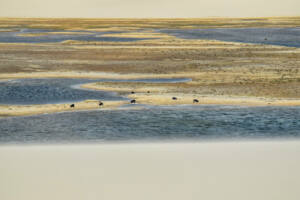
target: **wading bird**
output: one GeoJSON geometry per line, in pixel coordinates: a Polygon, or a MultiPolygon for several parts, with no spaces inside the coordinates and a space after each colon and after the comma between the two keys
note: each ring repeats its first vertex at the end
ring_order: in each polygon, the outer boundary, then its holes
{"type": "Polygon", "coordinates": [[[136,102],[136,100],[134,99],[130,101],[131,104],[135,104],[136,102]]]}

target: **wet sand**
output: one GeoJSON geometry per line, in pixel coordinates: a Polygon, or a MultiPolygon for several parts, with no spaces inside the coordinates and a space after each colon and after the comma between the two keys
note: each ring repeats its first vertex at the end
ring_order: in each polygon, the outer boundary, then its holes
{"type": "Polygon", "coordinates": [[[190,199],[214,199],[251,200],[255,199],[272,200],[280,200],[285,199],[298,200],[300,196],[299,186],[300,182],[300,174],[299,170],[300,164],[300,141],[295,141],[237,142],[221,142],[183,143],[165,144],[161,143],[151,144],[144,143],[140,144],[75,145],[14,146],[0,146],[0,198],[7,200],[23,199],[38,200],[42,199],[46,200],[59,199],[72,200],[87,199],[91,200],[102,199],[150,199],[171,199],[175,200],[190,199]]]}
{"type": "MultiPolygon", "coordinates": [[[[156,29],[178,29],[240,27],[299,27],[299,17],[294,17],[281,18],[257,18],[225,19],[221,18],[213,19],[139,19],[135,20],[123,19],[62,19],[57,20],[47,19],[0,19],[5,29],[13,29],[17,25],[24,28],[52,28],[58,30],[55,32],[72,30],[125,31],[125,33],[106,33],[113,37],[127,36],[134,37],[149,37],[151,39],[131,42],[67,41],[59,43],[42,43],[32,44],[0,43],[0,79],[35,78],[99,78],[122,79],[163,78],[190,78],[193,80],[187,83],[161,84],[122,83],[90,84],[83,87],[101,90],[114,91],[126,96],[133,90],[137,91],[135,95],[130,95],[129,98],[135,98],[138,102],[155,105],[192,104],[194,98],[198,99],[200,104],[252,105],[256,106],[281,105],[300,106],[300,72],[299,68],[300,48],[269,45],[219,41],[213,40],[180,39],[170,35],[155,32],[156,29]],[[177,102],[170,99],[174,96],[178,97],[177,102]]],[[[4,106],[0,106],[1,115],[14,114],[4,106]]],[[[55,106],[49,105],[43,113],[59,111],[55,106]]],[[[30,110],[26,106],[26,114],[29,114],[30,110]]],[[[43,112],[41,106],[39,113],[43,112]]]]}
{"type": "Polygon", "coordinates": [[[101,101],[103,102],[103,106],[99,106],[99,101],[97,100],[84,100],[86,101],[79,102],[75,102],[75,108],[69,106],[73,103],[63,104],[54,104],[32,105],[0,105],[0,117],[17,116],[31,115],[42,114],[59,112],[74,111],[86,110],[105,109],[112,109],[120,106],[129,103],[128,101],[101,101]]]}
{"type": "MultiPolygon", "coordinates": [[[[90,83],[82,85],[81,87],[91,89],[105,91],[111,91],[119,93],[121,95],[125,95],[131,99],[135,99],[138,103],[142,104],[159,105],[180,105],[184,104],[205,105],[211,104],[220,105],[233,105],[256,106],[300,106],[300,100],[298,99],[273,98],[267,97],[236,96],[216,95],[208,95],[196,93],[195,92],[187,93],[181,92],[177,83],[130,83],[100,82],[98,83],[90,83]],[[198,100],[200,102],[194,102],[194,100],[198,100]],[[176,100],[173,100],[173,97],[176,97],[176,100]],[[130,93],[134,90],[134,94],[130,93]]],[[[178,85],[185,84],[187,83],[179,83],[178,85]]]]}

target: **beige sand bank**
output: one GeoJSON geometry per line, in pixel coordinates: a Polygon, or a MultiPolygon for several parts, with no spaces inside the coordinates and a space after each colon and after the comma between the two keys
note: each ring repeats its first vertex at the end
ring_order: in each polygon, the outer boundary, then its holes
{"type": "Polygon", "coordinates": [[[128,30],[160,28],[188,29],[203,27],[201,28],[238,27],[295,27],[300,26],[299,17],[274,17],[252,18],[230,18],[212,17],[210,18],[135,18],[71,18],[0,18],[0,27],[16,27],[16,25],[21,25],[21,27],[30,28],[50,28],[68,30],[90,30],[109,31],[128,30]]]}
{"type": "Polygon", "coordinates": [[[0,81],[1,79],[5,80],[10,79],[43,78],[77,78],[104,79],[143,79],[150,78],[148,79],[155,78],[184,78],[189,75],[193,75],[191,73],[169,74],[160,74],[140,73],[136,73],[122,74],[118,73],[100,72],[77,71],[76,71],[56,71],[52,72],[40,72],[28,73],[24,72],[16,73],[1,73],[0,76],[0,81]]]}
{"type": "Polygon", "coordinates": [[[65,31],[67,32],[50,32],[34,33],[25,33],[17,34],[17,36],[24,37],[34,37],[41,36],[56,35],[88,35],[93,33],[85,32],[69,32],[65,31]]]}
{"type": "Polygon", "coordinates": [[[249,97],[245,97],[223,96],[202,96],[195,94],[172,93],[174,94],[139,94],[129,95],[129,98],[136,99],[137,103],[147,104],[154,105],[178,105],[185,104],[210,105],[208,104],[215,105],[228,105],[261,106],[300,106],[300,100],[296,99],[295,100],[289,99],[273,99],[269,98],[249,97]],[[200,102],[196,103],[193,103],[194,98],[200,102]],[[177,98],[177,100],[172,100],[173,96],[177,98]]]}
{"type": "Polygon", "coordinates": [[[86,101],[78,102],[74,103],[76,107],[72,108],[70,107],[71,103],[65,104],[54,104],[32,105],[0,105],[0,117],[15,116],[31,115],[40,114],[51,113],[69,111],[89,110],[94,109],[110,109],[118,107],[129,102],[125,101],[101,101],[103,102],[103,106],[99,107],[99,101],[95,100],[84,100],[86,101]]]}
{"type": "MultiPolygon", "coordinates": [[[[221,18],[197,19],[18,19],[0,18],[1,26],[6,29],[12,29],[17,26],[24,28],[50,28],[57,29],[57,32],[71,30],[125,31],[125,33],[111,33],[105,36],[143,37],[148,36],[154,39],[131,42],[85,41],[66,41],[59,43],[36,43],[32,44],[0,43],[0,79],[35,78],[96,78],[121,79],[166,78],[192,78],[191,82],[185,83],[158,85],[152,86],[148,85],[136,86],[127,83],[122,87],[112,85],[103,87],[98,85],[93,89],[116,91],[123,95],[128,95],[132,89],[137,93],[128,97],[137,99],[138,103],[158,105],[191,104],[193,99],[197,98],[200,104],[253,105],[258,106],[279,105],[300,106],[300,72],[299,68],[300,48],[257,44],[252,44],[211,40],[200,40],[176,38],[170,35],[152,32],[156,29],[173,29],[243,27],[299,27],[299,17],[286,17],[284,18],[243,18],[239,19],[221,18]],[[170,99],[174,96],[178,97],[177,102],[170,99]],[[148,89],[151,93],[147,93],[148,89]]],[[[36,112],[34,108],[32,113],[49,112],[41,110],[46,107],[39,107],[40,111],[36,112]]],[[[30,109],[26,108],[26,114],[30,114],[30,109]]],[[[52,112],[60,110],[56,108],[50,111],[52,112]]],[[[19,107],[15,111],[24,109],[19,107]]]]}
{"type": "Polygon", "coordinates": [[[115,33],[99,35],[99,36],[104,37],[113,37],[136,38],[171,38],[175,39],[176,37],[166,34],[154,32],[147,31],[149,32],[135,32],[119,33],[115,33]]]}
{"type": "Polygon", "coordinates": [[[121,94],[125,94],[132,99],[136,99],[137,103],[143,104],[156,105],[172,105],[191,104],[204,105],[208,104],[227,105],[234,105],[257,106],[300,106],[300,99],[277,98],[240,96],[216,95],[203,95],[196,93],[190,93],[178,92],[176,93],[172,92],[172,84],[158,83],[131,83],[127,82],[123,83],[109,82],[99,82],[97,83],[90,83],[82,85],[81,87],[90,89],[106,91],[110,91],[117,92],[121,94]],[[194,99],[196,99],[200,102],[197,103],[193,103],[194,99]],[[172,100],[173,96],[177,98],[177,100],[172,100]],[[136,93],[131,94],[132,90],[136,93]]]}
{"type": "Polygon", "coordinates": [[[200,143],[157,144],[116,144],[98,145],[24,146],[0,146],[0,199],[7,200],[51,200],[55,199],[74,200],[97,200],[101,199],[118,200],[180,200],[184,199],[193,200],[203,199],[216,200],[280,200],[284,199],[293,200],[298,200],[300,196],[299,186],[300,182],[300,141],[280,142],[230,142],[200,143]]]}

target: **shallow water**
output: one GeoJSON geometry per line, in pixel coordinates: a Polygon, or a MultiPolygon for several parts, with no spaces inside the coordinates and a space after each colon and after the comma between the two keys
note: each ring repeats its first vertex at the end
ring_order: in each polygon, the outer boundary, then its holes
{"type": "MultiPolygon", "coordinates": [[[[180,38],[189,39],[201,39],[218,40],[235,42],[254,43],[276,45],[295,47],[300,47],[300,27],[293,28],[226,28],[204,29],[177,29],[179,30],[170,29],[156,30],[157,32],[161,32],[173,35],[180,38]]],[[[149,39],[154,39],[152,38],[135,38],[113,37],[105,37],[100,35],[112,33],[122,33],[117,31],[112,32],[82,31],[66,31],[62,30],[40,29],[20,29],[13,32],[0,32],[0,42],[17,43],[33,43],[56,42],[61,42],[67,40],[92,41],[105,41],[118,42],[135,41],[149,39]],[[30,33],[34,33],[55,32],[58,31],[67,33],[65,34],[54,34],[42,36],[27,37],[19,36],[19,34],[30,33]],[[66,32],[75,32],[76,34],[69,34],[66,32]]]]}
{"type": "Polygon", "coordinates": [[[161,32],[173,35],[180,38],[189,39],[200,39],[217,40],[233,42],[254,43],[262,44],[277,45],[295,47],[300,47],[300,27],[295,28],[227,28],[205,29],[199,29],[177,30],[159,30],[161,32]]]}
{"type": "Polygon", "coordinates": [[[21,29],[13,32],[0,32],[0,42],[11,43],[33,43],[60,42],[68,40],[91,41],[102,41],[121,42],[125,42],[143,40],[148,38],[135,38],[113,37],[108,37],[100,36],[104,34],[115,33],[120,33],[118,32],[107,32],[85,31],[68,31],[60,30],[32,29],[21,29]],[[55,34],[39,36],[28,36],[30,37],[25,36],[21,36],[18,34],[31,33],[37,33],[58,32],[65,32],[67,33],[65,34],[55,34]],[[69,34],[67,32],[74,32],[78,34],[69,34]]]}
{"type": "Polygon", "coordinates": [[[188,81],[191,79],[181,78],[174,79],[145,79],[127,80],[105,79],[22,79],[0,82],[0,104],[42,104],[57,103],[76,102],[85,100],[89,99],[106,100],[123,100],[127,98],[119,96],[115,93],[111,92],[91,90],[84,89],[80,89],[80,85],[85,83],[98,82],[108,81],[119,82],[123,82],[127,81],[132,82],[172,82],[183,82],[188,81]]]}
{"type": "Polygon", "coordinates": [[[140,109],[131,109],[123,108],[115,110],[102,110],[78,112],[71,112],[23,117],[18,117],[4,118],[0,119],[0,143],[78,143],[95,142],[132,141],[151,141],[155,140],[164,141],[192,140],[194,141],[223,139],[278,138],[299,138],[300,134],[300,108],[296,107],[249,107],[227,106],[181,106],[159,107],[144,106],[140,109]]]}
{"type": "Polygon", "coordinates": [[[83,90],[70,87],[76,84],[82,84],[87,83],[93,81],[86,79],[49,79],[22,79],[20,80],[14,80],[0,83],[0,104],[37,104],[60,103],[73,102],[82,101],[88,99],[111,100],[120,100],[125,99],[111,92],[98,91],[88,90],[83,90]]]}

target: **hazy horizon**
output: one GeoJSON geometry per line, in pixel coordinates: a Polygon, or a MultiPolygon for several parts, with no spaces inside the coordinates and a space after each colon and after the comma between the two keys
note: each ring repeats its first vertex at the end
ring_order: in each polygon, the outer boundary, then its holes
{"type": "Polygon", "coordinates": [[[25,2],[21,0],[1,0],[0,5],[0,17],[57,18],[195,18],[218,17],[271,17],[294,16],[300,16],[300,1],[296,0],[287,0],[283,3],[279,0],[267,0],[263,2],[259,0],[212,0],[208,1],[190,0],[183,1],[161,0],[144,1],[138,0],[128,0],[124,1],[116,0],[85,0],[84,3],[79,0],[61,0],[63,1],[55,0],[50,1],[42,0],[28,0],[25,2]]]}

